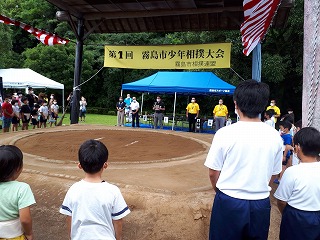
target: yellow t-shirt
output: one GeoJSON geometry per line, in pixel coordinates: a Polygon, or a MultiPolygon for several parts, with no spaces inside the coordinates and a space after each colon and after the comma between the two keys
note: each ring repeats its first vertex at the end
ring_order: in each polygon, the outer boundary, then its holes
{"type": "MultiPolygon", "coordinates": [[[[280,109],[276,106],[268,106],[266,110],[273,109],[275,113],[275,115],[280,115],[281,113],[280,114],[280,109]]],[[[274,120],[275,118],[275,124],[277,122],[277,118],[275,116],[274,120]]]]}
{"type": "Polygon", "coordinates": [[[188,113],[193,114],[197,114],[197,113],[200,109],[198,104],[196,103],[189,103],[186,108],[186,111],[187,109],[188,113]]]}
{"type": "Polygon", "coordinates": [[[228,110],[226,106],[224,105],[216,105],[213,111],[214,116],[219,117],[226,117],[228,114],[228,110]]]}

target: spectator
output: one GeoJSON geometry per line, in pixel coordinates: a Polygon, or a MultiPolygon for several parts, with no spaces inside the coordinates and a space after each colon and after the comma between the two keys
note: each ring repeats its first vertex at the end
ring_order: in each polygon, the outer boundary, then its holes
{"type": "Polygon", "coordinates": [[[51,116],[50,127],[52,127],[52,123],[53,125],[53,122],[56,127],[59,111],[59,107],[57,103],[57,100],[54,99],[52,103],[50,108],[51,110],[51,116]]]}
{"type": "Polygon", "coordinates": [[[164,116],[163,113],[165,110],[165,106],[163,102],[161,101],[161,97],[159,96],[158,95],[155,104],[154,102],[153,110],[155,110],[154,117],[154,128],[157,129],[159,122],[160,129],[164,128],[163,127],[163,120],[164,116]]]}
{"type": "Polygon", "coordinates": [[[282,215],[280,230],[280,240],[293,239],[320,239],[320,183],[320,163],[318,160],[320,153],[320,134],[317,129],[310,127],[306,127],[297,132],[294,137],[295,153],[300,160],[300,164],[291,167],[286,170],[283,175],[282,180],[274,195],[277,200],[278,207],[282,215]]]}
{"type": "Polygon", "coordinates": [[[20,120],[20,109],[19,105],[18,100],[14,99],[16,100],[12,100],[11,102],[14,114],[14,116],[12,118],[12,131],[18,131],[18,127],[20,120]]]}
{"type": "Polygon", "coordinates": [[[189,124],[189,132],[195,132],[195,126],[197,117],[198,119],[200,109],[198,104],[196,103],[196,99],[193,97],[192,96],[191,103],[188,104],[186,108],[186,116],[188,120],[189,124]]]}
{"type": "Polygon", "coordinates": [[[275,128],[275,124],[273,116],[274,116],[274,110],[272,109],[270,109],[266,111],[264,115],[265,120],[266,118],[265,123],[274,128],[275,128]]]}
{"type": "Polygon", "coordinates": [[[33,129],[41,127],[39,125],[39,119],[40,115],[39,110],[40,107],[39,104],[35,104],[34,107],[34,108],[31,112],[31,122],[33,126],[33,129]]]}
{"type": "Polygon", "coordinates": [[[11,95],[6,95],[4,98],[4,100],[1,107],[2,113],[2,129],[3,133],[5,132],[9,132],[10,127],[12,120],[12,118],[14,115],[13,109],[11,103],[10,104],[11,95]]]}
{"type": "Polygon", "coordinates": [[[34,105],[37,101],[38,97],[35,95],[32,87],[28,87],[28,94],[26,96],[28,100],[28,104],[30,108],[30,110],[32,110],[34,106],[34,105]]]}
{"type": "Polygon", "coordinates": [[[23,155],[20,149],[12,145],[2,145],[0,148],[0,211],[0,239],[16,239],[23,240],[21,239],[33,240],[32,221],[30,211],[30,206],[34,204],[35,200],[33,194],[29,185],[25,183],[17,181],[17,179],[21,173],[23,168],[23,155]]]}
{"type": "Polygon", "coordinates": [[[291,125],[291,123],[287,121],[280,121],[279,124],[280,131],[282,140],[283,140],[283,153],[282,166],[282,170],[280,174],[279,175],[279,180],[277,179],[275,179],[274,183],[279,184],[279,183],[286,168],[292,165],[291,151],[290,150],[292,146],[292,137],[290,133],[291,125]]]}
{"type": "Polygon", "coordinates": [[[273,99],[272,101],[271,99],[270,106],[268,106],[266,110],[273,109],[275,113],[274,116],[275,119],[274,120],[275,123],[277,123],[277,119],[279,118],[281,114],[280,110],[276,105],[276,101],[273,99]]]}
{"type": "Polygon", "coordinates": [[[130,94],[127,94],[127,96],[124,100],[125,104],[126,104],[125,113],[127,120],[127,122],[131,122],[132,120],[132,114],[130,110],[130,106],[132,101],[132,97],[131,99],[130,94]]]}
{"type": "Polygon", "coordinates": [[[22,97],[22,105],[20,111],[20,117],[22,121],[22,130],[28,130],[28,126],[30,121],[31,110],[29,105],[28,102],[28,98],[26,97],[22,97]]]}
{"type": "Polygon", "coordinates": [[[139,110],[140,106],[138,101],[137,103],[136,97],[134,97],[133,96],[132,101],[130,105],[130,107],[132,114],[132,127],[140,127],[139,122],[139,110]]]}
{"type": "Polygon", "coordinates": [[[126,103],[122,101],[124,100],[123,99],[121,95],[119,98],[119,103],[118,101],[116,105],[117,113],[117,126],[124,126],[124,119],[126,103]]]}
{"type": "Polygon", "coordinates": [[[270,220],[270,191],[269,182],[273,180],[281,171],[282,147],[283,143],[281,138],[276,130],[269,127],[260,120],[260,115],[266,107],[269,96],[269,88],[267,84],[251,80],[240,82],[236,88],[233,97],[236,110],[240,118],[240,121],[218,131],[214,137],[205,164],[209,169],[209,177],[212,185],[216,192],[211,217],[209,237],[210,240],[240,239],[267,239],[269,230],[270,220]]]}
{"type": "Polygon", "coordinates": [[[45,129],[46,127],[46,125],[49,114],[49,110],[47,104],[47,102],[45,101],[41,104],[43,105],[39,108],[40,118],[40,126],[38,127],[42,128],[42,125],[45,129]]]}
{"type": "Polygon", "coordinates": [[[216,132],[221,128],[225,126],[226,121],[228,117],[228,110],[226,106],[224,105],[223,104],[223,100],[221,99],[219,99],[219,104],[214,107],[213,114],[215,121],[216,132]]]}
{"type": "Polygon", "coordinates": [[[84,179],[71,186],[67,193],[60,209],[60,213],[67,215],[67,224],[70,231],[69,235],[70,239],[118,239],[122,239],[122,218],[131,213],[118,187],[102,180],[102,174],[108,165],[108,150],[104,144],[96,140],[88,140],[81,145],[78,153],[79,157],[78,167],[84,171],[85,175],[84,179]]]}
{"type": "Polygon", "coordinates": [[[84,121],[85,122],[86,115],[87,109],[86,111],[87,106],[87,102],[85,98],[82,96],[79,105],[80,103],[80,121],[84,121]]]}

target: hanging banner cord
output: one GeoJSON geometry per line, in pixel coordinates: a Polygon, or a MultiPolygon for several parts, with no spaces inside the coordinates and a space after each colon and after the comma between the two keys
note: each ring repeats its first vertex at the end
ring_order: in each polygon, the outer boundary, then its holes
{"type": "Polygon", "coordinates": [[[104,67],[105,66],[102,67],[92,76],[88,79],[77,86],[73,87],[73,90],[78,90],[80,86],[84,85],[86,83],[96,76],[104,67]]]}

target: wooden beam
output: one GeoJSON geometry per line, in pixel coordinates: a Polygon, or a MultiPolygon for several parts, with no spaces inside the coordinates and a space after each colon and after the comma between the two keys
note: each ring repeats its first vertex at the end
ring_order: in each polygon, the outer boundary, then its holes
{"type": "Polygon", "coordinates": [[[243,11],[243,7],[241,6],[239,7],[222,7],[216,8],[186,9],[165,10],[149,11],[136,11],[132,12],[128,11],[124,12],[114,12],[92,13],[84,13],[82,17],[86,20],[94,20],[103,18],[108,19],[131,18],[155,17],[166,16],[182,15],[201,14],[211,13],[228,12],[234,12],[243,11]]]}
{"type": "Polygon", "coordinates": [[[63,10],[67,11],[72,15],[79,19],[83,17],[81,13],[77,11],[76,11],[71,7],[70,7],[62,2],[61,0],[46,0],[50,3],[54,5],[63,10]]]}

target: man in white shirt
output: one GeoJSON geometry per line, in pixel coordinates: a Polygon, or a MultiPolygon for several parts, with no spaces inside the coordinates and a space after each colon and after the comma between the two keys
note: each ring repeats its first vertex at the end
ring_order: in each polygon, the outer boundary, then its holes
{"type": "Polygon", "coordinates": [[[130,107],[132,114],[132,127],[140,127],[139,124],[139,110],[140,106],[138,101],[137,103],[136,97],[134,97],[133,96],[132,101],[130,105],[130,107]]]}
{"type": "Polygon", "coordinates": [[[265,108],[268,102],[269,94],[269,88],[267,84],[258,82],[253,80],[247,80],[239,84],[236,89],[233,97],[236,111],[240,118],[240,121],[236,123],[219,130],[215,135],[205,163],[209,170],[209,177],[212,185],[216,192],[211,217],[209,239],[222,240],[231,239],[267,239],[270,222],[270,202],[269,197],[271,188],[269,187],[269,183],[275,176],[281,172],[282,152],[282,139],[276,130],[271,128],[260,120],[259,115],[265,108]]]}

